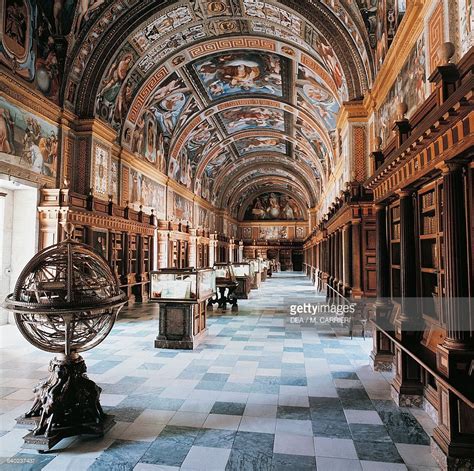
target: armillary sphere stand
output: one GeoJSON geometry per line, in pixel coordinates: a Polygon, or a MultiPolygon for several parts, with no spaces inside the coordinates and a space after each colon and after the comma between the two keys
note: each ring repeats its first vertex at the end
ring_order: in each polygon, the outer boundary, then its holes
{"type": "Polygon", "coordinates": [[[227,282],[217,283],[217,292],[215,296],[209,299],[208,304],[208,308],[213,309],[213,304],[217,304],[219,309],[226,310],[228,302],[232,307],[232,311],[238,311],[238,300],[235,294],[235,292],[238,286],[238,281],[225,281],[227,282]]]}
{"type": "Polygon", "coordinates": [[[13,293],[7,297],[4,307],[14,312],[16,324],[24,337],[33,345],[42,350],[56,353],[49,366],[50,376],[42,381],[33,389],[35,397],[33,406],[27,413],[17,419],[18,425],[30,428],[31,432],[24,437],[24,447],[37,449],[41,452],[48,451],[64,438],[84,434],[102,435],[114,425],[113,417],[104,413],[99,401],[101,388],[86,376],[86,364],[78,352],[89,350],[103,341],[112,329],[119,311],[127,301],[127,297],[120,289],[116,278],[109,267],[106,260],[85,245],[71,240],[72,225],[66,225],[67,239],[63,242],[45,249],[34,256],[21,273],[13,293]]]}

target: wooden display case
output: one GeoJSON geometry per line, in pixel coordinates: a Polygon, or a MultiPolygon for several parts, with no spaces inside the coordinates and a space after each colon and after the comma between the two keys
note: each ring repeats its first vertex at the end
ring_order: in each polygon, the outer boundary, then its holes
{"type": "Polygon", "coordinates": [[[154,344],[156,348],[193,349],[202,341],[206,331],[206,302],[216,293],[216,279],[214,269],[173,269],[169,268],[150,272],[150,300],[160,304],[159,325],[159,331],[154,344]]]}

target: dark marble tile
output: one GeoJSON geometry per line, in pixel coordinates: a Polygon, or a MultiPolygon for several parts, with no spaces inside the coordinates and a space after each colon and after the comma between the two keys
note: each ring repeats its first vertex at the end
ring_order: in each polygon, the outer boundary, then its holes
{"type": "Polygon", "coordinates": [[[252,390],[252,384],[244,383],[236,383],[226,382],[223,388],[223,391],[235,392],[239,392],[250,393],[252,390]]]}
{"type": "Polygon", "coordinates": [[[262,346],[245,346],[244,349],[244,351],[262,351],[264,347],[262,346]]]}
{"type": "Polygon", "coordinates": [[[232,448],[236,433],[236,431],[223,430],[211,429],[200,429],[197,437],[194,442],[194,446],[214,447],[221,448],[232,448]]]}
{"type": "Polygon", "coordinates": [[[231,471],[253,471],[257,470],[262,471],[271,471],[272,467],[274,435],[263,433],[237,432],[232,450],[227,465],[226,470],[231,471]]]}
{"type": "Polygon", "coordinates": [[[245,403],[225,402],[221,402],[217,401],[219,402],[215,402],[210,412],[212,414],[236,415],[243,415],[245,408],[245,403]]]}
{"type": "Polygon", "coordinates": [[[150,443],[146,442],[119,440],[115,440],[94,462],[88,469],[88,471],[102,471],[108,469],[116,469],[122,471],[132,471],[135,466],[149,447],[150,443]]]}
{"type": "Polygon", "coordinates": [[[411,413],[398,410],[382,410],[378,412],[382,421],[387,429],[390,436],[395,443],[426,445],[430,445],[430,439],[422,427],[411,413]]]}
{"type": "MultiPolygon", "coordinates": [[[[163,398],[159,397],[158,393],[154,391],[149,393],[135,394],[130,395],[121,402],[118,406],[121,407],[132,407],[139,405],[144,409],[167,410],[178,410],[181,406],[185,400],[179,399],[163,398]]],[[[161,392],[162,388],[158,391],[161,392]]]]}
{"type": "Polygon", "coordinates": [[[168,351],[162,351],[164,350],[160,351],[155,355],[155,357],[172,358],[176,357],[181,351],[176,351],[172,350],[168,351]]]}
{"type": "Polygon", "coordinates": [[[337,398],[329,398],[309,397],[309,399],[311,418],[314,420],[326,420],[335,421],[346,422],[346,419],[341,401],[337,398]]]}
{"type": "Polygon", "coordinates": [[[311,420],[310,409],[305,407],[283,406],[278,406],[277,411],[277,418],[285,419],[302,420],[311,420]]]}
{"type": "Polygon", "coordinates": [[[250,337],[248,336],[242,336],[236,335],[231,338],[231,341],[249,341],[250,339],[250,337]]]}
{"type": "Polygon", "coordinates": [[[125,407],[120,404],[120,405],[113,407],[103,407],[104,411],[109,414],[113,416],[116,421],[127,422],[134,422],[138,417],[145,409],[145,407],[125,407]]]}
{"type": "Polygon", "coordinates": [[[370,461],[393,463],[403,463],[403,460],[399,454],[395,445],[391,442],[386,443],[365,441],[354,441],[354,443],[359,460],[370,461]]]}
{"type": "Polygon", "coordinates": [[[280,380],[280,384],[282,385],[299,386],[307,386],[307,381],[306,376],[282,376],[280,380]]]}
{"type": "Polygon", "coordinates": [[[346,421],[339,421],[316,419],[312,419],[313,436],[333,438],[344,438],[351,439],[352,437],[351,432],[348,425],[346,421]]]}
{"type": "Polygon", "coordinates": [[[222,382],[214,381],[205,381],[202,380],[196,385],[195,389],[198,390],[207,390],[218,391],[222,391],[226,383],[222,382]]]}
{"type": "Polygon", "coordinates": [[[164,365],[165,364],[157,363],[144,363],[137,369],[142,370],[157,370],[161,369],[164,365]]]}
{"type": "Polygon", "coordinates": [[[23,453],[19,452],[12,457],[6,458],[4,462],[0,466],[0,470],[11,471],[37,471],[42,469],[52,461],[56,457],[55,455],[37,454],[31,454],[23,453]]]}
{"type": "Polygon", "coordinates": [[[303,348],[301,347],[284,347],[283,351],[286,352],[303,352],[303,348]]]}
{"type": "Polygon", "coordinates": [[[173,466],[181,466],[193,444],[199,432],[198,428],[184,427],[167,426],[155,440],[149,447],[145,454],[141,458],[140,462],[150,464],[173,466]]]}
{"type": "Polygon", "coordinates": [[[102,374],[115,367],[119,365],[120,365],[121,361],[103,360],[91,366],[88,366],[87,371],[87,373],[94,374],[102,374]]]}
{"type": "Polygon", "coordinates": [[[273,454],[272,469],[274,471],[284,471],[288,470],[297,471],[312,471],[316,470],[316,462],[315,457],[309,456],[296,455],[282,454],[273,454]]]}
{"type": "Polygon", "coordinates": [[[374,408],[372,402],[368,399],[341,399],[344,409],[357,410],[374,410],[374,408]]]}
{"type": "Polygon", "coordinates": [[[355,380],[359,379],[356,373],[348,371],[346,372],[342,371],[331,372],[333,378],[336,379],[346,379],[355,380]]]}
{"type": "Polygon", "coordinates": [[[280,385],[278,384],[273,384],[258,382],[253,382],[251,392],[253,393],[274,394],[278,394],[279,392],[280,385]]]}
{"type": "Polygon", "coordinates": [[[349,424],[353,439],[355,441],[364,442],[362,441],[374,442],[378,442],[391,443],[392,441],[385,426],[381,425],[357,424],[349,424]]]}
{"type": "Polygon", "coordinates": [[[202,381],[222,382],[226,382],[229,377],[229,374],[217,373],[207,373],[202,377],[202,381]]]}

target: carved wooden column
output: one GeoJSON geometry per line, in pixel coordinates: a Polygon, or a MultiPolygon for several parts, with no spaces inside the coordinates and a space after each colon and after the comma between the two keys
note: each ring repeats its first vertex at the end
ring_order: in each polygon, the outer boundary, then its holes
{"type": "MultiPolygon", "coordinates": [[[[329,234],[328,237],[328,275],[327,284],[332,287],[334,278],[335,278],[334,273],[334,234],[329,234]]],[[[327,295],[330,297],[333,294],[331,289],[328,287],[327,291],[327,295]]]]}
{"type": "MultiPolygon", "coordinates": [[[[376,322],[386,327],[386,321],[392,309],[392,305],[389,301],[390,293],[390,267],[387,228],[387,209],[385,205],[375,204],[376,226],[376,249],[377,271],[377,290],[376,313],[376,322]]],[[[376,371],[391,371],[393,366],[393,355],[391,346],[391,342],[387,336],[374,327],[373,330],[373,349],[370,356],[372,368],[376,371]]]]}
{"type": "Polygon", "coordinates": [[[168,257],[169,239],[169,235],[168,231],[158,230],[157,239],[158,237],[158,268],[168,268],[168,257]]]}
{"type": "Polygon", "coordinates": [[[361,275],[362,269],[361,239],[361,221],[357,219],[353,219],[351,223],[351,241],[352,263],[352,297],[357,299],[362,297],[361,275]]]}
{"type": "Polygon", "coordinates": [[[343,250],[343,265],[342,269],[343,275],[343,287],[345,296],[349,296],[351,288],[351,244],[350,236],[351,234],[351,222],[344,224],[342,231],[342,235],[343,243],[342,242],[343,250]]]}
{"type": "Polygon", "coordinates": [[[333,241],[334,261],[333,271],[334,275],[334,279],[332,285],[336,291],[339,285],[339,260],[340,256],[339,247],[339,232],[337,229],[334,233],[333,237],[334,237],[333,241]]]}
{"type": "Polygon", "coordinates": [[[235,242],[233,238],[230,238],[228,248],[228,261],[231,263],[235,262],[234,261],[234,256],[235,242]]]}
{"type": "Polygon", "coordinates": [[[214,234],[210,234],[209,247],[209,267],[213,267],[216,262],[217,239],[217,235],[215,232],[214,234]]]}
{"type": "Polygon", "coordinates": [[[197,230],[195,229],[189,229],[189,233],[190,235],[189,239],[188,258],[188,266],[196,268],[197,266],[197,242],[198,238],[197,235],[197,230]]]}
{"type": "MultiPolygon", "coordinates": [[[[401,293],[400,306],[400,314],[395,323],[395,335],[403,344],[415,345],[420,341],[423,327],[417,308],[416,291],[416,264],[415,231],[414,227],[415,219],[415,212],[412,192],[408,190],[402,190],[398,192],[400,199],[400,289],[401,293]]],[[[399,406],[414,407],[422,407],[423,385],[421,381],[421,370],[417,362],[397,346],[395,346],[395,359],[396,373],[392,385],[392,397],[399,406]]]]}
{"type": "Polygon", "coordinates": [[[338,254],[339,252],[338,259],[338,291],[343,295],[345,294],[343,278],[344,266],[344,261],[343,234],[343,230],[341,227],[338,231],[338,242],[339,240],[338,249],[338,254]]]}
{"type": "Polygon", "coordinates": [[[469,255],[468,250],[464,177],[462,164],[456,163],[445,163],[441,168],[443,176],[443,225],[444,247],[445,283],[445,297],[443,306],[446,323],[447,334],[443,344],[438,346],[437,355],[437,366],[448,378],[456,378],[461,381],[468,381],[467,376],[469,366],[474,359],[474,338],[473,334],[474,324],[469,301],[469,269],[468,265],[469,255]]]}

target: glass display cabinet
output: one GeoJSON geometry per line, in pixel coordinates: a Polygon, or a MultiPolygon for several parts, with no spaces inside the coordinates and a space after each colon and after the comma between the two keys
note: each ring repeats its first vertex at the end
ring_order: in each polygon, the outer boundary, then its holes
{"type": "Polygon", "coordinates": [[[262,263],[261,265],[262,260],[258,258],[253,258],[255,259],[248,259],[248,261],[251,266],[252,271],[253,273],[253,277],[251,283],[251,289],[257,289],[260,287],[262,280],[261,274],[262,272],[262,263]]]}
{"type": "Polygon", "coordinates": [[[234,271],[236,278],[238,282],[238,286],[235,292],[237,299],[248,299],[251,288],[251,285],[254,274],[253,270],[253,266],[248,262],[238,262],[233,264],[234,271]]]}
{"type": "Polygon", "coordinates": [[[213,305],[217,304],[219,309],[226,309],[228,303],[231,304],[233,312],[238,310],[237,299],[235,292],[238,286],[238,282],[235,273],[233,263],[218,263],[214,265],[214,269],[216,280],[217,293],[213,298],[209,298],[208,305],[208,309],[213,309],[213,305]]]}
{"type": "Polygon", "coordinates": [[[271,272],[270,267],[270,261],[267,259],[262,259],[261,261],[262,273],[261,278],[263,283],[264,282],[268,279],[266,278],[272,275],[268,273],[271,272]]]}
{"type": "Polygon", "coordinates": [[[175,268],[168,268],[150,272],[150,301],[159,303],[160,307],[159,318],[159,331],[155,341],[155,348],[192,349],[198,345],[206,333],[206,302],[216,293],[216,274],[213,269],[175,268]]]}

